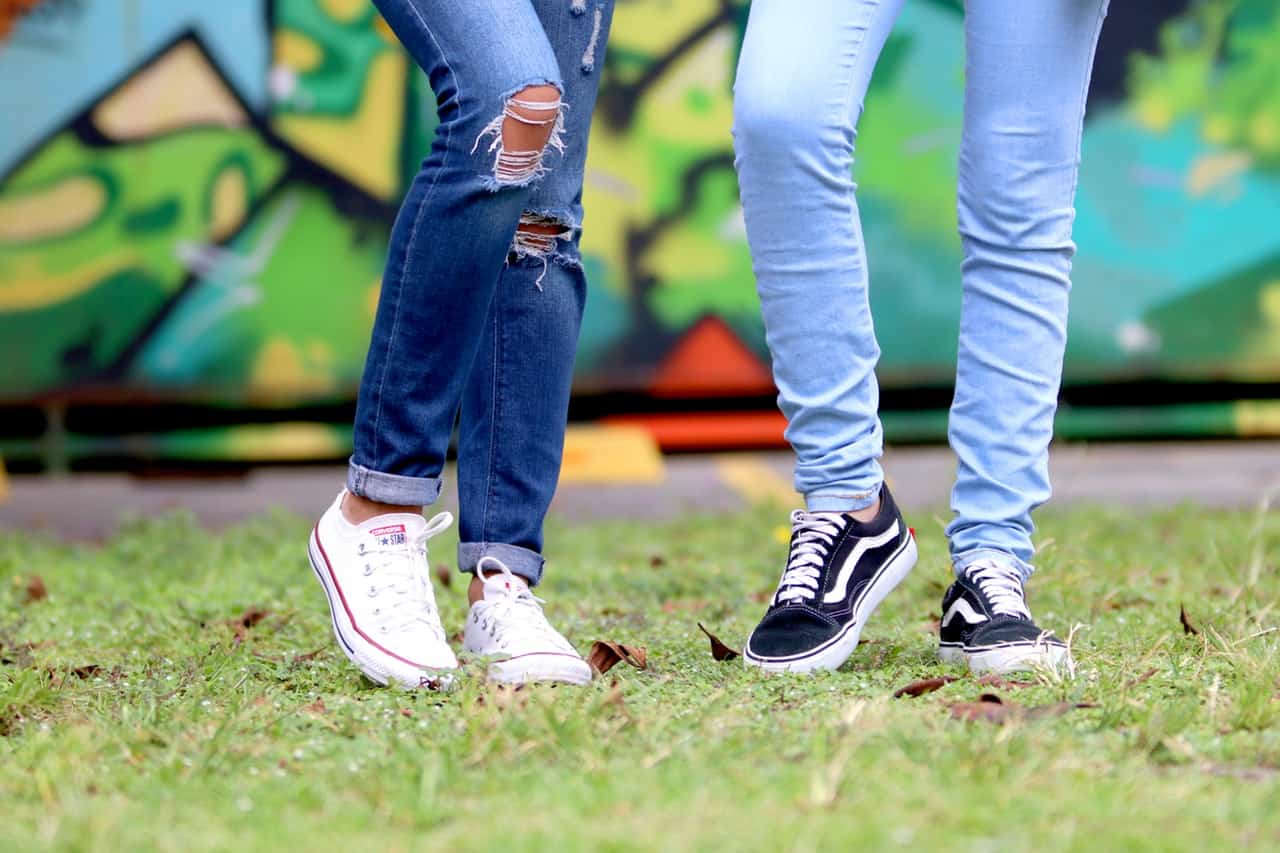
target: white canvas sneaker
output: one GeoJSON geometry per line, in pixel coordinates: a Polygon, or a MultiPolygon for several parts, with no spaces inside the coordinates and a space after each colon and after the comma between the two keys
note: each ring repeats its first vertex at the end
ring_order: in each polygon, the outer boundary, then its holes
{"type": "Polygon", "coordinates": [[[549,624],[540,606],[542,602],[497,558],[486,556],[479,561],[476,572],[483,582],[484,597],[471,606],[464,633],[464,650],[472,654],[494,658],[488,669],[488,678],[503,683],[554,682],[584,685],[592,680],[591,668],[566,639],[549,624]]]}
{"type": "Polygon", "coordinates": [[[441,513],[428,522],[419,514],[384,514],[358,525],[348,522],[340,510],[345,489],[316,525],[309,542],[309,559],[328,599],[335,635],[343,652],[369,679],[384,685],[393,682],[406,687],[446,688],[458,663],[446,640],[431,583],[426,541],[446,529],[453,522],[450,513],[441,513]]]}

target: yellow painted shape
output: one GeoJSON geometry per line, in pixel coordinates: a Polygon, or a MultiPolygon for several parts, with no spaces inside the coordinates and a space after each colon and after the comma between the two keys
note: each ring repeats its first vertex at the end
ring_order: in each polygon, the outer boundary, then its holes
{"type": "Polygon", "coordinates": [[[1139,99],[1136,105],[1136,118],[1148,129],[1160,133],[1167,131],[1172,124],[1175,116],[1172,105],[1164,95],[1148,95],[1139,99]]]}
{"type": "Polygon", "coordinates": [[[399,196],[399,147],[404,118],[404,90],[406,83],[407,59],[403,53],[388,50],[377,56],[370,64],[359,112],[353,116],[283,115],[276,120],[276,127],[280,134],[302,151],[372,194],[385,200],[393,200],[399,196]]]}
{"type": "Polygon", "coordinates": [[[1280,436],[1280,402],[1272,401],[1242,401],[1235,405],[1235,420],[1238,434],[1243,437],[1273,437],[1280,436]]]}
{"type": "Polygon", "coordinates": [[[1215,145],[1226,145],[1236,133],[1232,118],[1225,115],[1214,115],[1205,119],[1202,125],[1202,135],[1205,141],[1215,145]]]}
{"type": "Polygon", "coordinates": [[[1268,154],[1274,154],[1280,151],[1280,121],[1275,114],[1265,111],[1260,111],[1254,117],[1249,126],[1248,134],[1251,144],[1258,149],[1268,154]]]}
{"type": "Polygon", "coordinates": [[[332,390],[336,379],[330,374],[326,373],[323,367],[314,365],[291,341],[282,337],[269,339],[258,354],[250,375],[250,387],[252,392],[269,397],[276,395],[285,396],[292,394],[321,392],[332,390]]]}
{"type": "Polygon", "coordinates": [[[285,66],[298,73],[304,73],[314,70],[324,61],[324,51],[314,40],[294,30],[282,29],[276,32],[273,42],[273,63],[285,66]]]}
{"type": "Polygon", "coordinates": [[[714,466],[722,482],[750,504],[770,503],[785,507],[804,506],[803,498],[795,491],[791,481],[757,455],[726,454],[715,457],[714,466]]]}
{"type": "Polygon", "coordinates": [[[0,458],[0,503],[6,503],[10,494],[7,473],[2,458],[0,458]]]}
{"type": "Polygon", "coordinates": [[[89,224],[101,213],[107,197],[105,189],[97,179],[82,175],[67,178],[55,184],[15,197],[0,197],[0,242],[18,243],[53,238],[76,230],[89,224]]]}
{"type": "Polygon", "coordinates": [[[1247,171],[1253,164],[1253,157],[1248,152],[1226,152],[1200,156],[1194,161],[1187,178],[1187,191],[1193,196],[1202,196],[1247,171]]]}
{"type": "Polygon", "coordinates": [[[380,299],[381,285],[381,279],[380,278],[369,285],[366,291],[365,307],[369,317],[375,318],[380,299]]]}
{"type": "Polygon", "coordinates": [[[0,313],[35,310],[66,301],[92,289],[103,280],[134,263],[136,259],[132,253],[127,251],[105,257],[60,276],[49,274],[41,268],[34,257],[20,256],[0,280],[0,313]]]}
{"type": "Polygon", "coordinates": [[[389,44],[398,47],[402,45],[383,17],[380,14],[375,17],[374,26],[375,32],[379,35],[389,44]]]}
{"type": "Polygon", "coordinates": [[[354,20],[368,9],[367,0],[321,0],[321,5],[323,9],[330,17],[342,22],[349,22],[354,20]]]}
{"type": "Polygon", "coordinates": [[[96,126],[107,136],[117,140],[131,140],[145,138],[181,128],[210,125],[236,127],[247,125],[247,118],[242,107],[197,47],[192,42],[183,42],[132,77],[122,88],[100,103],[93,113],[96,126]]]}
{"type": "Polygon", "coordinates": [[[676,0],[662,5],[660,11],[655,9],[653,3],[619,3],[615,10],[610,43],[626,50],[656,56],[664,56],[693,31],[722,12],[720,0],[676,0]]]}
{"type": "Polygon", "coordinates": [[[334,429],[325,425],[305,423],[284,423],[268,425],[234,427],[228,437],[229,450],[231,458],[267,461],[294,461],[333,458],[343,454],[343,445],[334,429]]]}
{"type": "Polygon", "coordinates": [[[1280,280],[1276,280],[1267,284],[1261,289],[1259,297],[1259,304],[1261,312],[1269,325],[1280,327],[1280,280]]]}
{"type": "Polygon", "coordinates": [[[665,232],[644,256],[643,261],[645,270],[655,275],[669,287],[673,281],[681,281],[699,286],[706,280],[724,278],[733,267],[739,246],[723,240],[711,241],[705,234],[684,229],[674,230],[665,232]]]}
{"type": "Polygon", "coordinates": [[[642,427],[602,425],[570,426],[566,433],[564,456],[560,479],[561,483],[648,484],[661,484],[665,479],[665,464],[659,448],[651,433],[642,427]]]}
{"type": "Polygon", "coordinates": [[[249,207],[249,189],[246,177],[242,169],[235,165],[230,165],[219,174],[214,185],[212,199],[213,205],[211,229],[211,236],[216,241],[222,241],[239,227],[246,217],[249,207]]]}

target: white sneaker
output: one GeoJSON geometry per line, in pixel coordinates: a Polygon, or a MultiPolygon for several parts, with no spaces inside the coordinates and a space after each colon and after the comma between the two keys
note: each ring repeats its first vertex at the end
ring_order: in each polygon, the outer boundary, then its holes
{"type": "Polygon", "coordinates": [[[484,597],[471,606],[464,633],[464,650],[475,655],[496,658],[488,668],[488,678],[502,683],[555,682],[584,685],[592,680],[591,668],[566,639],[549,624],[540,606],[542,601],[497,558],[486,556],[479,561],[476,572],[483,582],[484,597]]]}
{"type": "Polygon", "coordinates": [[[419,514],[384,514],[358,525],[348,522],[341,512],[345,489],[316,525],[309,542],[310,562],[328,598],[335,635],[343,652],[370,679],[382,685],[394,682],[406,687],[445,688],[451,683],[450,672],[459,666],[442,627],[431,582],[426,542],[452,524],[452,516],[446,512],[435,516],[429,523],[419,514]]]}

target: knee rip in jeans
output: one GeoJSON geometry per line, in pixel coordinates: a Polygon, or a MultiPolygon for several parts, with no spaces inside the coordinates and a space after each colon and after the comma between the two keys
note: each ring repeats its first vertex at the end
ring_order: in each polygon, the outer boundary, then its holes
{"type": "Polygon", "coordinates": [[[575,232],[575,227],[556,217],[527,211],[521,217],[510,252],[515,259],[531,258],[542,262],[542,272],[534,283],[540,291],[549,268],[549,264],[554,261],[567,265],[571,264],[569,257],[557,251],[561,240],[571,240],[575,232]]]}
{"type": "Polygon", "coordinates": [[[549,149],[564,153],[564,111],[568,108],[563,103],[558,89],[549,85],[530,85],[507,98],[503,112],[492,120],[478,136],[472,150],[473,155],[485,140],[492,138],[487,151],[495,156],[490,188],[495,190],[505,187],[525,186],[541,177],[547,170],[543,162],[545,150],[549,149]]]}

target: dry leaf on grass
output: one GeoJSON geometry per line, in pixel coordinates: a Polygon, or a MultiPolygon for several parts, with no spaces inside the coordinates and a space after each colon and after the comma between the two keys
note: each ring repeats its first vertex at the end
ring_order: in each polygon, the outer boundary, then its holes
{"type": "Polygon", "coordinates": [[[321,715],[325,714],[327,710],[326,706],[322,698],[318,697],[316,700],[302,707],[302,711],[314,714],[321,715]]]}
{"type": "Polygon", "coordinates": [[[969,721],[985,720],[992,722],[1003,723],[1020,710],[1021,706],[1014,704],[1007,704],[995,694],[983,694],[977,702],[962,702],[954,703],[949,706],[953,718],[969,721]]]}
{"type": "Polygon", "coordinates": [[[733,649],[726,644],[699,622],[698,627],[708,638],[710,642],[711,654],[716,661],[722,661],[731,660],[740,657],[740,651],[733,649]]]}
{"type": "Polygon", "coordinates": [[[769,589],[758,591],[751,595],[751,599],[756,603],[762,604],[769,603],[774,596],[776,591],[773,587],[769,589]]]}
{"type": "Polygon", "coordinates": [[[660,554],[655,554],[650,557],[650,566],[655,569],[664,567],[667,562],[666,558],[660,554]]]}
{"type": "Polygon", "coordinates": [[[916,697],[936,691],[947,684],[956,681],[958,677],[950,676],[940,676],[916,681],[899,688],[892,694],[893,698],[910,697],[916,697]]]}
{"type": "Polygon", "coordinates": [[[449,564],[439,563],[435,567],[435,575],[437,579],[444,588],[451,588],[453,576],[453,572],[449,564]]]}
{"type": "Polygon", "coordinates": [[[706,608],[708,604],[707,600],[697,599],[693,600],[685,599],[665,600],[661,606],[662,611],[669,614],[679,611],[684,611],[695,612],[706,608]]]}
{"type": "Polygon", "coordinates": [[[1185,634],[1192,635],[1198,635],[1201,633],[1191,622],[1184,605],[1180,605],[1180,621],[1185,634]]]}
{"type": "Polygon", "coordinates": [[[26,580],[24,592],[23,604],[31,604],[48,598],[48,589],[42,577],[38,575],[33,575],[26,580]]]}
{"type": "Polygon", "coordinates": [[[954,703],[949,706],[953,718],[968,721],[984,721],[1001,724],[1014,720],[1035,720],[1059,716],[1076,709],[1087,709],[1100,707],[1092,703],[1079,703],[1061,702],[1027,708],[1017,703],[1005,702],[996,694],[987,693],[980,696],[978,702],[966,702],[954,703]]]}
{"type": "Polygon", "coordinates": [[[597,674],[603,675],[619,662],[624,661],[635,668],[643,670],[647,668],[647,652],[644,647],[636,646],[631,646],[610,641],[597,641],[592,644],[587,658],[587,662],[597,674]]]}
{"type": "Polygon", "coordinates": [[[1125,687],[1133,687],[1144,683],[1157,674],[1158,670],[1157,668],[1151,668],[1142,674],[1131,680],[1125,683],[1125,687]]]}

